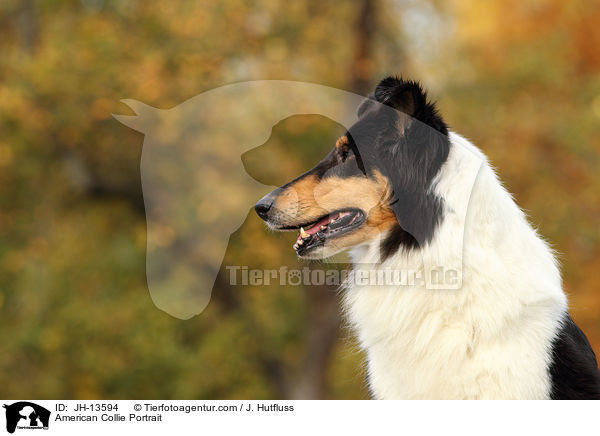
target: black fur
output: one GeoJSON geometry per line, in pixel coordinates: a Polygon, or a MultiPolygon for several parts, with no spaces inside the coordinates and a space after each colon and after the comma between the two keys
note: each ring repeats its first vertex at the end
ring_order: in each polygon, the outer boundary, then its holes
{"type": "Polygon", "coordinates": [[[414,81],[406,81],[401,78],[387,77],[380,82],[375,91],[375,97],[378,102],[388,105],[408,115],[426,125],[431,127],[446,136],[448,135],[448,127],[439,115],[434,104],[427,100],[427,94],[419,83],[414,81]]]}
{"type": "Polygon", "coordinates": [[[553,343],[552,350],[552,362],[549,369],[551,380],[551,399],[555,400],[566,399],[600,399],[600,373],[594,353],[585,335],[574,322],[569,315],[565,314],[561,331],[553,343]]]}
{"type": "Polygon", "coordinates": [[[392,192],[390,205],[398,221],[382,245],[382,259],[389,257],[400,248],[411,249],[423,246],[431,241],[436,227],[443,217],[443,200],[432,193],[432,182],[448,155],[450,146],[447,126],[438,114],[433,104],[427,101],[427,95],[418,83],[388,76],[379,83],[373,95],[366,99],[358,108],[358,121],[346,132],[347,144],[336,147],[314,168],[269,194],[260,202],[268,202],[297,181],[308,176],[315,176],[319,179],[330,177],[346,178],[366,175],[372,178],[376,170],[390,181],[392,192]]]}
{"type": "Polygon", "coordinates": [[[447,158],[450,146],[447,126],[439,115],[434,105],[427,101],[427,95],[418,83],[388,76],[379,83],[373,96],[366,100],[358,109],[359,120],[347,133],[353,147],[360,155],[369,173],[376,169],[389,179],[393,190],[393,195],[390,204],[398,220],[398,225],[394,227],[382,245],[382,258],[387,258],[400,248],[415,248],[430,242],[436,227],[443,218],[443,200],[431,193],[432,181],[447,158]]]}
{"type": "Polygon", "coordinates": [[[394,254],[400,247],[409,248],[415,248],[419,246],[418,242],[411,234],[407,232],[397,223],[390,231],[389,236],[381,243],[381,258],[384,260],[394,254]]]}

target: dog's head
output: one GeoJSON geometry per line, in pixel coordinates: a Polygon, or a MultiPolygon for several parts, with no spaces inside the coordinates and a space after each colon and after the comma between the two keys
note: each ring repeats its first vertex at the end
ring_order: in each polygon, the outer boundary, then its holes
{"type": "Polygon", "coordinates": [[[256,212],[272,229],[282,231],[301,231],[293,248],[301,258],[323,258],[382,237],[381,247],[383,259],[400,248],[412,249],[428,243],[443,215],[443,201],[433,193],[432,182],[449,153],[448,128],[418,83],[391,77],[380,82],[373,94],[358,107],[358,120],[344,135],[337,139],[332,151],[314,168],[263,197],[255,206],[256,212]]]}

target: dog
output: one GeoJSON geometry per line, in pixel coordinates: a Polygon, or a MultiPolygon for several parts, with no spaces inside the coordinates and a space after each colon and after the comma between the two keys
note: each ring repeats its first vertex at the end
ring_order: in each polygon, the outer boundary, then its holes
{"type": "Polygon", "coordinates": [[[571,319],[556,258],[546,242],[541,239],[501,183],[483,153],[469,141],[450,130],[418,82],[388,76],[357,109],[357,121],[336,142],[331,152],[314,168],[263,197],[254,209],[273,231],[300,231],[293,248],[301,259],[323,259],[348,249],[353,263],[353,274],[372,271],[423,271],[425,265],[461,265],[460,286],[456,289],[432,289],[420,281],[398,284],[367,284],[349,280],[341,292],[345,314],[367,356],[368,384],[374,399],[600,399],[600,377],[596,357],[585,335],[571,319]],[[477,171],[467,170],[467,162],[480,161],[477,171]]]}

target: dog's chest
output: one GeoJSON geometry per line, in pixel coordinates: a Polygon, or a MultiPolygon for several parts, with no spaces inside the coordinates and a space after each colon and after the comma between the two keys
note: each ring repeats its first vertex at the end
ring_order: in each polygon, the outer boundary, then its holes
{"type": "Polygon", "coordinates": [[[435,291],[413,287],[396,288],[376,286],[352,286],[345,291],[345,306],[348,319],[357,332],[360,344],[367,354],[369,384],[375,398],[388,399],[438,399],[547,398],[549,390],[544,344],[536,341],[528,327],[535,319],[524,319],[521,328],[498,325],[500,321],[489,310],[482,307],[483,302],[473,300],[466,291],[435,291]],[[492,330],[498,330],[499,336],[488,333],[492,330]]]}

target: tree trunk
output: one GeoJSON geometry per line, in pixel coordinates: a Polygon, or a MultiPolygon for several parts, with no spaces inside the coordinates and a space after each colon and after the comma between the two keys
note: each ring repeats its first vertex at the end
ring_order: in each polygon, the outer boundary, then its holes
{"type": "Polygon", "coordinates": [[[35,50],[38,38],[38,25],[35,7],[35,0],[22,0],[21,9],[16,13],[18,14],[17,23],[17,30],[19,34],[22,45],[28,53],[33,54],[35,50]]]}
{"type": "Polygon", "coordinates": [[[308,302],[307,332],[305,354],[299,366],[292,377],[288,378],[287,395],[288,399],[323,399],[327,397],[327,373],[333,349],[337,342],[339,335],[340,320],[338,299],[335,290],[327,286],[307,286],[306,290],[308,302]]]}
{"type": "Polygon", "coordinates": [[[353,58],[351,68],[351,80],[350,85],[352,91],[361,94],[367,94],[370,89],[372,77],[375,69],[373,60],[372,59],[373,41],[376,28],[376,0],[361,0],[358,4],[358,9],[355,26],[356,31],[355,36],[353,58]]]}

